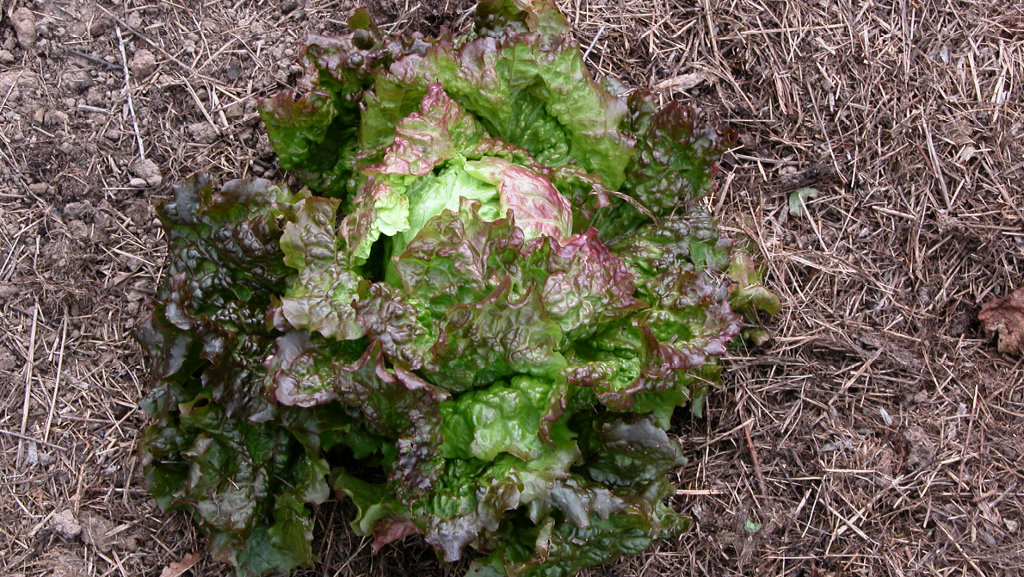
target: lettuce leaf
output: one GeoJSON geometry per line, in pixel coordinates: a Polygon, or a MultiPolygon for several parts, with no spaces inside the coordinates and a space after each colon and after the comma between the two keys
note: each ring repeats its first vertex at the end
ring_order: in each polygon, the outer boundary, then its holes
{"type": "Polygon", "coordinates": [[[140,326],[139,339],[155,360],[151,368],[161,383],[144,399],[143,407],[156,418],[142,436],[142,460],[148,484],[161,508],[190,510],[199,525],[210,535],[210,550],[214,558],[236,564],[243,575],[282,571],[313,560],[310,544],[312,525],[306,505],[325,501],[328,464],[320,455],[305,453],[274,419],[275,407],[262,396],[262,358],[272,350],[274,331],[268,328],[265,319],[273,294],[285,291],[288,275],[279,244],[281,236],[275,204],[288,198],[288,191],[265,181],[232,181],[218,191],[204,178],[194,178],[176,187],[174,200],[157,205],[172,247],[167,278],[158,295],[159,303],[140,326]]]}

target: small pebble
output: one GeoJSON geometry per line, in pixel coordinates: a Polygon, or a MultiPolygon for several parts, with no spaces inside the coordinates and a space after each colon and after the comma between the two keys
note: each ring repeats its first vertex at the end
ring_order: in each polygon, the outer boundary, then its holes
{"type": "Polygon", "coordinates": [[[104,35],[111,29],[111,20],[104,18],[100,18],[93,23],[89,31],[90,35],[93,37],[99,37],[104,35]]]}
{"type": "Polygon", "coordinates": [[[233,81],[238,79],[241,75],[243,71],[241,65],[237,62],[232,62],[225,71],[225,75],[229,80],[233,81]]]}
{"type": "Polygon", "coordinates": [[[198,122],[188,125],[187,130],[190,136],[193,141],[202,144],[209,144],[215,142],[219,135],[216,128],[207,122],[198,122]]]}
{"type": "Polygon", "coordinates": [[[149,51],[145,49],[140,49],[134,55],[129,63],[130,70],[136,75],[141,78],[149,77],[156,69],[158,64],[154,55],[149,51]]]}
{"type": "Polygon", "coordinates": [[[43,123],[47,126],[58,126],[68,123],[68,115],[62,111],[50,109],[45,112],[43,123]]]}
{"type": "Polygon", "coordinates": [[[37,195],[41,195],[46,193],[49,189],[49,184],[42,182],[38,182],[29,185],[29,189],[33,194],[37,195]]]}
{"type": "Polygon", "coordinates": [[[130,186],[144,186],[157,187],[162,184],[162,176],[158,167],[155,162],[149,159],[135,161],[128,170],[137,178],[130,180],[130,186]],[[136,180],[142,180],[142,185],[136,184],[136,180]]]}
{"type": "Polygon", "coordinates": [[[10,16],[9,20],[14,28],[19,45],[25,49],[29,49],[33,48],[38,37],[37,34],[35,17],[32,11],[25,7],[21,7],[13,12],[10,16]]]}
{"type": "Polygon", "coordinates": [[[50,521],[50,525],[56,533],[66,539],[73,539],[79,536],[81,532],[81,526],[76,520],[72,511],[66,509],[54,515],[50,521]]]}
{"type": "Polygon", "coordinates": [[[245,110],[243,105],[237,102],[230,105],[224,110],[225,114],[228,118],[238,118],[244,115],[245,110]]]}
{"type": "Polygon", "coordinates": [[[63,216],[66,220],[83,220],[87,217],[92,215],[95,211],[93,207],[88,202],[74,201],[66,204],[62,212],[63,216]]]}
{"type": "Polygon", "coordinates": [[[62,79],[72,91],[79,94],[83,93],[94,84],[91,74],[86,70],[71,70],[66,72],[62,75],[62,79]]]}

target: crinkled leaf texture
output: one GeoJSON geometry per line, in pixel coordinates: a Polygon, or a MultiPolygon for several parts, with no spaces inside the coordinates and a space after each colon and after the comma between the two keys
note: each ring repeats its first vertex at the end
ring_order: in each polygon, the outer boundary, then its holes
{"type": "Polygon", "coordinates": [[[158,382],[143,404],[155,418],[142,439],[142,459],[150,489],[163,509],[187,509],[209,534],[212,556],[238,565],[240,574],[260,574],[288,569],[311,560],[312,525],[306,505],[323,502],[330,493],[324,477],[330,469],[322,455],[306,450],[275,419],[276,407],[265,398],[263,358],[272,350],[274,338],[265,321],[273,296],[285,291],[290,273],[283,260],[275,204],[288,199],[288,191],[265,181],[233,181],[217,191],[205,179],[195,178],[176,187],[174,200],[157,206],[171,245],[167,274],[152,315],[142,323],[138,336],[153,360],[152,371],[158,382]]]}
{"type": "Polygon", "coordinates": [[[716,159],[732,139],[677,102],[658,109],[650,95],[637,91],[628,103],[602,89],[587,72],[565,19],[548,0],[488,0],[479,4],[476,31],[465,38],[384,38],[363,11],[353,15],[351,40],[312,39],[304,54],[309,71],[299,91],[263,102],[263,119],[283,167],[294,171],[307,187],[296,193],[262,180],[230,182],[219,190],[200,177],[176,187],[174,199],[157,205],[170,245],[167,276],[139,333],[156,382],[143,404],[153,418],[141,445],[148,486],[162,508],[188,510],[208,535],[214,558],[234,563],[240,575],[279,573],[312,562],[312,507],[334,495],[356,503],[355,532],[374,537],[374,549],[419,534],[448,562],[475,555],[472,575],[567,576],[682,533],[689,521],[663,503],[673,492],[668,476],[685,462],[681,444],[668,432],[674,411],[687,405],[698,415],[721,370],[716,362],[756,309],[775,310],[779,302],[762,287],[751,257],[720,232],[699,201],[712,186],[716,159]]]}

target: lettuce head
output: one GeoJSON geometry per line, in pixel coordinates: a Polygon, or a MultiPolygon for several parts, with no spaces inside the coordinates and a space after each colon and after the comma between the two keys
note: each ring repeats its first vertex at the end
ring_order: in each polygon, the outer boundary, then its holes
{"type": "Polygon", "coordinates": [[[634,553],[685,530],[689,521],[664,502],[675,493],[669,476],[685,463],[681,442],[667,431],[679,407],[699,413],[721,370],[716,360],[745,325],[742,313],[778,305],[759,284],[749,258],[721,233],[701,203],[732,135],[701,121],[694,110],[675,100],[660,108],[649,94],[636,90],[625,100],[605,89],[588,73],[566,21],[550,0],[484,0],[478,7],[475,30],[464,37],[383,37],[362,10],[352,17],[350,39],[311,38],[303,56],[308,72],[298,89],[263,102],[262,117],[281,164],[302,182],[293,189],[263,180],[236,180],[218,188],[205,176],[188,180],[157,207],[171,245],[166,278],[139,332],[155,381],[143,404],[153,418],[141,445],[148,487],[162,508],[187,510],[208,536],[211,554],[246,575],[277,573],[314,562],[312,507],[331,499],[352,499],[358,510],[352,529],[373,538],[374,549],[420,534],[447,563],[471,556],[473,576],[557,577],[634,553]]]}

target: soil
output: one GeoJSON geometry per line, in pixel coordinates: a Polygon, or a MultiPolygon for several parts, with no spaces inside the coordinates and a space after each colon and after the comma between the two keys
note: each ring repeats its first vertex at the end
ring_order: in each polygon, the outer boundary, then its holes
{"type": "MultiPolygon", "coordinates": [[[[982,304],[1024,285],[1024,7],[1003,0],[875,1],[566,0],[561,3],[596,74],[686,100],[740,135],[739,145],[726,155],[710,205],[724,225],[755,240],[784,311],[763,321],[773,339],[727,358],[726,383],[710,397],[707,418],[682,420],[677,431],[691,451],[689,464],[678,472],[675,506],[695,519],[693,531],[635,558],[584,575],[1017,575],[1024,564],[1024,455],[1024,365],[1018,352],[1001,353],[976,318],[982,304]],[[804,211],[789,212],[794,192],[805,199],[804,211]]],[[[150,382],[132,331],[159,282],[166,250],[150,202],[195,171],[225,179],[252,176],[283,179],[256,112],[259,98],[295,86],[301,42],[310,34],[342,35],[355,2],[319,0],[155,3],[132,0],[0,0],[0,519],[0,574],[15,576],[228,575],[231,570],[204,557],[204,543],[182,515],[161,513],[144,490],[134,448],[146,419],[137,403],[150,382]]],[[[411,538],[371,556],[369,544],[349,531],[350,505],[323,507],[318,516],[320,564],[298,575],[459,575],[462,568],[439,566],[431,549],[411,538]]],[[[371,9],[386,29],[432,32],[471,24],[472,2],[386,0],[371,9]]]]}

